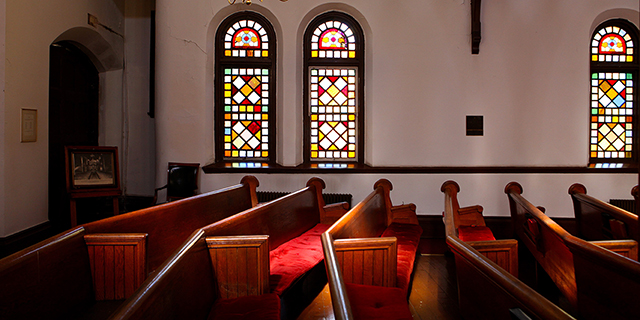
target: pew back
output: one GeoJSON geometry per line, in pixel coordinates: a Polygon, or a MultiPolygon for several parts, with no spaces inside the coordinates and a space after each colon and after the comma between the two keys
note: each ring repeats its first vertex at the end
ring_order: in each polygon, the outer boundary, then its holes
{"type": "Polygon", "coordinates": [[[188,239],[183,246],[162,265],[155,274],[148,278],[139,290],[130,298],[112,315],[109,319],[206,319],[217,297],[217,288],[214,280],[212,266],[209,252],[204,235],[201,229],[194,232],[188,239]]]}
{"type": "Polygon", "coordinates": [[[446,181],[441,188],[445,195],[444,212],[444,219],[447,244],[455,256],[456,271],[460,309],[466,319],[512,319],[508,310],[518,308],[534,319],[574,319],[569,314],[550,302],[534,290],[522,283],[517,277],[476,249],[473,244],[462,241],[458,238],[455,221],[456,211],[460,209],[457,199],[458,185],[452,181],[446,181]]]}
{"type": "Polygon", "coordinates": [[[578,226],[578,236],[586,240],[625,239],[632,239],[640,242],[640,227],[637,215],[590,196],[587,193],[586,187],[581,184],[578,183],[571,185],[568,191],[572,199],[576,222],[578,226]]]}
{"type": "Polygon", "coordinates": [[[2,286],[0,293],[0,319],[22,319],[59,318],[76,308],[93,302],[93,292],[89,258],[84,239],[85,231],[82,227],[77,227],[0,260],[0,282],[2,286]]]}
{"type": "Polygon", "coordinates": [[[325,214],[324,209],[324,201],[322,197],[322,191],[325,187],[324,181],[317,178],[311,178],[305,188],[289,194],[278,199],[250,209],[238,214],[205,226],[203,230],[207,236],[250,235],[269,235],[269,245],[271,250],[307,231],[322,221],[325,214]]]}
{"type": "Polygon", "coordinates": [[[244,176],[240,184],[176,201],[97,221],[83,225],[88,234],[99,233],[144,233],[148,234],[147,245],[147,271],[150,272],[154,270],[172,254],[189,236],[193,231],[219,220],[257,205],[256,189],[259,184],[257,179],[252,176],[244,176]]]}

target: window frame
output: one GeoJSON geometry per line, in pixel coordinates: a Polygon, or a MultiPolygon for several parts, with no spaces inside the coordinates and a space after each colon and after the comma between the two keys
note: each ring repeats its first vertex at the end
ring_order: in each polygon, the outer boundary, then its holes
{"type": "Polygon", "coordinates": [[[315,165],[324,163],[352,165],[350,164],[360,165],[364,164],[364,135],[365,101],[364,90],[365,68],[364,64],[365,56],[365,40],[364,33],[360,24],[357,20],[347,13],[336,11],[330,11],[317,16],[308,24],[303,37],[303,70],[303,115],[304,119],[303,140],[303,160],[305,165],[315,165]],[[313,67],[355,67],[357,70],[357,80],[356,97],[357,101],[356,120],[356,160],[311,160],[311,153],[310,85],[309,83],[310,69],[313,67]],[[311,40],[313,33],[318,26],[323,22],[337,20],[345,22],[350,28],[355,35],[356,41],[355,58],[311,58],[311,40]]]}
{"type": "Polygon", "coordinates": [[[215,163],[223,163],[231,165],[235,163],[247,163],[254,167],[276,165],[277,145],[277,77],[276,73],[277,67],[277,38],[273,27],[270,21],[260,13],[252,11],[242,11],[230,15],[221,22],[216,31],[214,43],[215,51],[214,74],[214,127],[215,163]],[[268,159],[246,157],[237,159],[224,156],[224,128],[224,105],[224,86],[225,68],[260,68],[269,70],[269,88],[268,121],[269,134],[268,139],[268,159]],[[229,57],[225,56],[224,38],[229,28],[237,22],[249,19],[259,23],[265,30],[268,37],[269,45],[267,57],[229,57]]]}
{"type": "Polygon", "coordinates": [[[638,52],[639,48],[638,28],[632,23],[624,19],[609,19],[599,24],[592,32],[589,41],[589,82],[591,83],[593,73],[628,73],[632,74],[633,86],[633,101],[632,137],[632,149],[630,158],[607,158],[591,157],[592,126],[593,122],[591,119],[592,115],[592,86],[589,84],[589,106],[588,111],[589,119],[588,142],[588,151],[589,167],[598,167],[604,165],[609,167],[613,164],[634,164],[638,162],[639,156],[638,148],[640,143],[638,125],[640,121],[638,112],[640,109],[638,105],[638,100],[639,78],[640,74],[637,69],[640,65],[638,52]],[[610,26],[615,26],[619,27],[629,34],[634,44],[633,57],[633,62],[622,62],[592,61],[592,43],[596,34],[601,30],[610,26]]]}

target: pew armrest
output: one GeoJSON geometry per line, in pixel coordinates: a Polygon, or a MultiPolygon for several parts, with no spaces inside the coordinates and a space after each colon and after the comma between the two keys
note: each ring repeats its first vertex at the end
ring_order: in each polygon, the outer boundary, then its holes
{"type": "Polygon", "coordinates": [[[340,239],[334,240],[337,261],[339,261],[343,278],[345,282],[359,284],[392,287],[396,287],[397,271],[397,237],[381,237],[379,238],[362,238],[340,239]]]}
{"type": "Polygon", "coordinates": [[[594,244],[636,261],[638,260],[638,243],[634,240],[605,240],[601,241],[590,241],[590,243],[594,244]]]}
{"type": "Polygon", "coordinates": [[[399,205],[391,207],[391,212],[392,218],[390,223],[394,223],[415,224],[415,225],[419,224],[417,219],[416,210],[416,205],[412,203],[408,204],[399,205]]]}
{"type": "Polygon", "coordinates": [[[321,217],[321,223],[326,224],[332,224],[336,222],[340,218],[349,210],[349,204],[346,202],[342,202],[338,203],[330,204],[324,206],[323,209],[324,213],[321,217]]]}
{"type": "Polygon", "coordinates": [[[500,239],[502,240],[480,241],[471,241],[467,243],[472,247],[505,270],[517,278],[518,276],[518,241],[514,239],[500,239]]]}
{"type": "Polygon", "coordinates": [[[96,300],[118,300],[128,298],[142,283],[146,278],[146,244],[147,234],[141,233],[100,233],[85,235],[84,239],[88,249],[94,292],[96,300]]]}
{"type": "Polygon", "coordinates": [[[252,295],[259,295],[269,293],[269,254],[268,235],[253,235],[251,236],[218,236],[206,237],[206,242],[208,247],[212,265],[221,299],[229,299],[252,295]]]}
{"type": "Polygon", "coordinates": [[[483,207],[480,205],[474,205],[472,206],[463,207],[458,210],[458,224],[456,228],[460,226],[486,226],[482,213],[483,213],[483,207]]]}

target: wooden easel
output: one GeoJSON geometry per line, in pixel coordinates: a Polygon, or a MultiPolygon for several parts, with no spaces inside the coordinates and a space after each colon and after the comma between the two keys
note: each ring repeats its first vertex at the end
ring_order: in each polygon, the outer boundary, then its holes
{"type": "Polygon", "coordinates": [[[118,190],[116,191],[107,191],[86,193],[70,193],[70,213],[71,227],[77,226],[76,199],[80,198],[101,197],[112,197],[113,207],[113,214],[114,216],[119,214],[119,197],[122,191],[118,190]]]}

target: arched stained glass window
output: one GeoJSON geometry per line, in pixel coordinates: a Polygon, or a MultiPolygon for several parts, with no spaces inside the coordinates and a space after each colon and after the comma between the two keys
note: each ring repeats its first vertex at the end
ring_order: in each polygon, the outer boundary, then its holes
{"type": "Polygon", "coordinates": [[[637,41],[637,28],[627,21],[621,20],[611,20],[598,27],[593,35],[591,43],[591,96],[590,119],[590,162],[631,162],[635,157],[634,145],[637,145],[634,126],[636,110],[635,105],[636,101],[635,84],[637,76],[638,63],[634,46],[637,41]]]}
{"type": "Polygon", "coordinates": [[[216,161],[235,162],[233,161],[251,162],[254,167],[256,162],[270,163],[274,161],[272,152],[275,148],[274,129],[272,119],[275,119],[274,100],[275,41],[273,29],[267,20],[259,14],[248,12],[242,12],[229,17],[219,27],[216,42],[216,114],[216,161]]]}
{"type": "Polygon", "coordinates": [[[363,150],[363,99],[362,95],[364,67],[363,34],[359,25],[352,17],[342,13],[330,12],[317,17],[309,25],[305,35],[305,85],[307,89],[305,103],[305,162],[317,164],[323,162],[346,162],[361,163],[363,150]]]}

